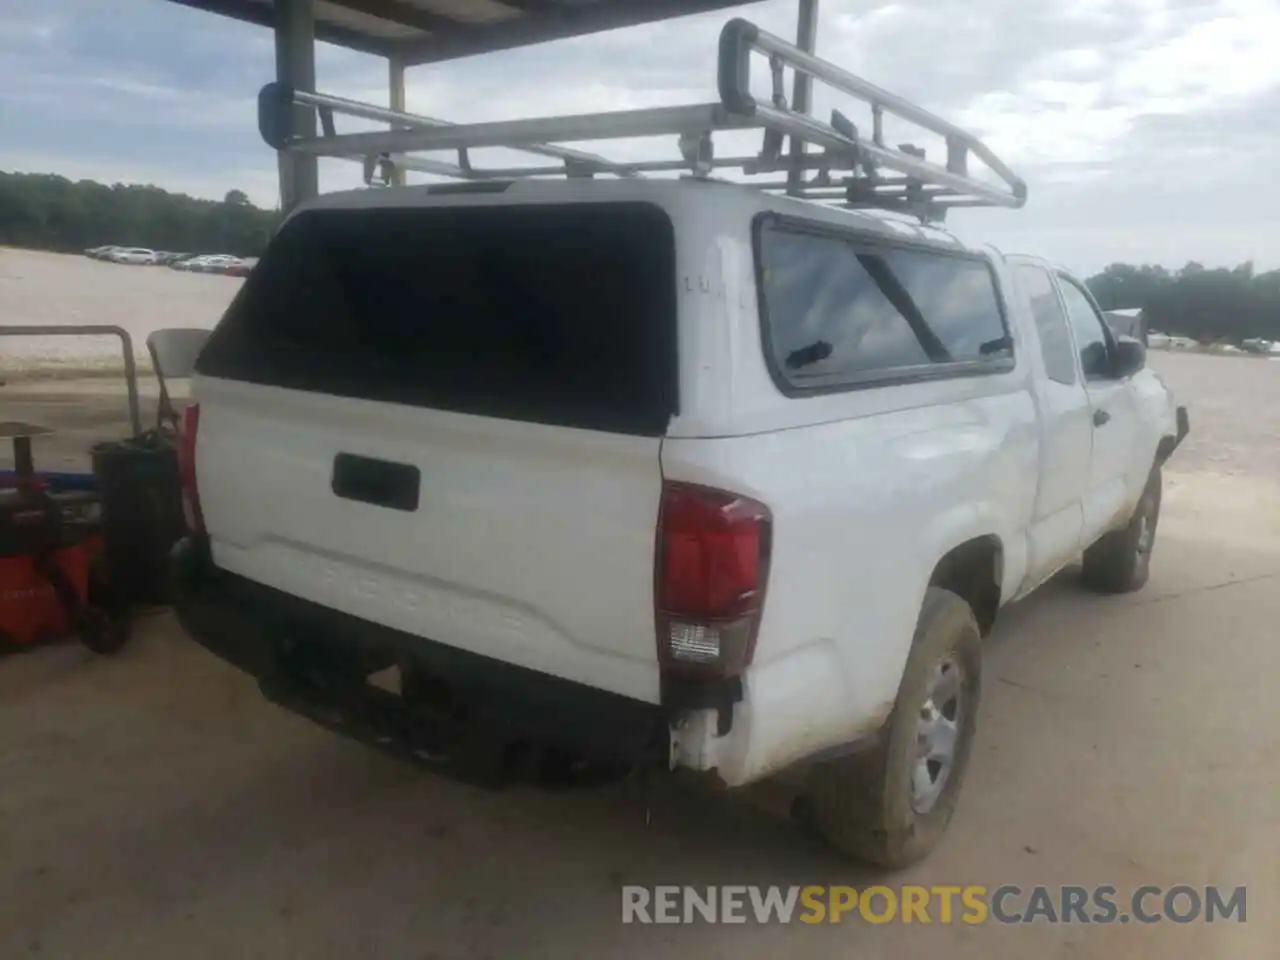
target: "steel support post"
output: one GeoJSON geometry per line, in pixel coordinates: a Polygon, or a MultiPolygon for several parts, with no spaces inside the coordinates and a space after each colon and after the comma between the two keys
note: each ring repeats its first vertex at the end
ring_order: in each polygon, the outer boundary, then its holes
{"type": "MultiPolygon", "coordinates": [[[[315,0],[274,0],[275,19],[276,79],[304,91],[315,91],[315,0]]],[[[298,204],[318,195],[318,162],[315,156],[282,152],[278,156],[281,206],[286,213],[298,204]]],[[[294,107],[297,112],[296,130],[302,137],[315,137],[317,128],[314,110],[308,107],[294,107]]]]}

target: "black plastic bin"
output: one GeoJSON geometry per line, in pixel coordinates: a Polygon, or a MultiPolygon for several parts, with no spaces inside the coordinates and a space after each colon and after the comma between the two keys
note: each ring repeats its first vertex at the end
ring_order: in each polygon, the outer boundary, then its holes
{"type": "Polygon", "coordinates": [[[132,605],[160,605],[168,603],[168,559],[171,548],[184,534],[186,527],[183,510],[176,444],[172,438],[153,432],[134,438],[97,444],[92,448],[92,465],[102,499],[104,548],[108,574],[116,600],[132,605]]]}

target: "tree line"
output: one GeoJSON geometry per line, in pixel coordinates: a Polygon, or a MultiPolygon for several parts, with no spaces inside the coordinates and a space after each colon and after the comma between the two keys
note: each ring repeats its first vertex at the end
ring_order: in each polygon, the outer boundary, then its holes
{"type": "MultiPolygon", "coordinates": [[[[243,192],[232,189],[219,203],[147,186],[75,181],[56,175],[0,172],[0,244],[68,252],[108,244],[184,252],[214,252],[245,256],[259,256],[279,221],[279,212],[255,207],[243,192]]],[[[1086,282],[1104,310],[1139,307],[1145,310],[1149,329],[1209,341],[1238,341],[1256,337],[1280,340],[1280,270],[1256,273],[1251,262],[1229,269],[1211,269],[1193,261],[1177,271],[1154,265],[1112,264],[1086,282]]]]}
{"type": "Polygon", "coordinates": [[[1233,268],[1207,268],[1196,261],[1174,271],[1155,265],[1112,264],[1086,282],[1103,309],[1142,308],[1150,330],[1193,338],[1201,342],[1239,342],[1253,338],[1280,340],[1280,269],[1256,274],[1252,261],[1233,268]]]}
{"type": "Polygon", "coordinates": [[[255,207],[241,190],[230,190],[221,201],[204,200],[150,186],[117,184],[111,186],[87,180],[74,181],[52,174],[9,173],[0,170],[0,244],[61,252],[78,252],[87,248],[105,245],[128,246],[187,253],[222,253],[240,256],[259,256],[279,220],[278,212],[255,207]]]}

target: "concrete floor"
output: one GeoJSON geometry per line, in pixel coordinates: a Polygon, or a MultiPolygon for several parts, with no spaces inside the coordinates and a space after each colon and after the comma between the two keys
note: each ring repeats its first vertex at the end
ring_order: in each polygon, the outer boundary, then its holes
{"type": "MultiPolygon", "coordinates": [[[[1247,958],[1275,956],[1280,892],[1280,642],[1280,516],[1276,464],[1280,449],[1280,364],[1202,357],[1158,357],[1153,360],[1192,407],[1194,434],[1172,464],[1151,582],[1142,593],[1120,599],[1090,596],[1067,574],[1007,613],[991,642],[980,738],[958,816],[943,846],[925,864],[888,879],[850,866],[804,839],[797,830],[750,807],[664,785],[647,797],[634,782],[577,793],[484,792],[423,773],[329,735],[260,701],[253,685],[185,640],[166,613],[141,621],[136,642],[115,659],[97,659],[71,644],[0,660],[0,957],[129,958],[573,957],[826,957],[1247,958]],[[755,926],[636,927],[620,925],[622,883],[876,883],[1111,885],[1125,892],[1143,884],[1249,886],[1248,923],[1139,926],[755,926]]],[[[81,392],[61,390],[62,417],[92,403],[81,392]]],[[[38,397],[5,396],[56,417],[38,397]]]]}

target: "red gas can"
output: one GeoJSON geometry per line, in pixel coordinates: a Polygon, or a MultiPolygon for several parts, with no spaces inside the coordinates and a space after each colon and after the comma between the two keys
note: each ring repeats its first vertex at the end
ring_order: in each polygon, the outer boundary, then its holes
{"type": "MultiPolygon", "coordinates": [[[[73,630],[67,612],[49,580],[38,571],[35,561],[29,556],[0,557],[0,643],[22,646],[65,635],[73,630]]],[[[93,548],[90,541],[61,548],[53,552],[52,559],[74,590],[80,605],[86,602],[93,548]]]]}
{"type": "Polygon", "coordinates": [[[98,502],[95,494],[50,494],[32,484],[22,489],[11,487],[0,489],[0,646],[25,646],[47,639],[64,636],[84,626],[73,622],[72,610],[84,610],[89,599],[91,571],[101,551],[101,531],[94,514],[98,502]],[[64,595],[60,596],[53,580],[60,580],[64,595]]]}

